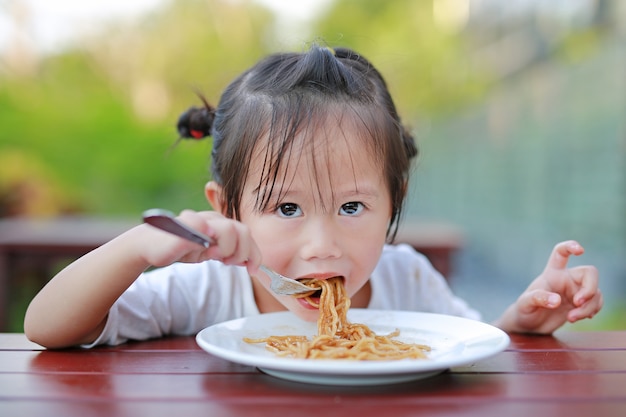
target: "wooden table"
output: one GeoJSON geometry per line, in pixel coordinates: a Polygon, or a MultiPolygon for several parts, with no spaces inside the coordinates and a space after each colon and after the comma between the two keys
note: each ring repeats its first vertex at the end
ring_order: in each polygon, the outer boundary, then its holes
{"type": "Polygon", "coordinates": [[[27,341],[22,334],[0,334],[0,414],[5,417],[12,416],[151,416],[305,416],[326,417],[352,415],[360,417],[413,416],[532,416],[605,417],[626,415],[626,332],[570,332],[551,337],[512,335],[512,343],[507,350],[489,359],[414,382],[374,387],[337,387],[288,382],[266,375],[251,367],[231,363],[200,350],[191,336],[130,343],[115,347],[102,347],[87,351],[75,350],[46,351],[27,341]]]}
{"type": "MultiPolygon", "coordinates": [[[[46,219],[10,218],[0,219],[0,331],[8,331],[8,324],[11,320],[9,308],[10,297],[20,285],[24,285],[24,281],[29,280],[32,288],[29,299],[54,275],[59,268],[110,240],[124,231],[139,223],[142,219],[111,219],[83,216],[46,219]]],[[[423,222],[405,222],[399,232],[396,242],[409,244],[428,257],[433,264],[444,276],[449,277],[452,271],[453,254],[462,247],[462,234],[453,225],[421,221],[423,222]]]]}

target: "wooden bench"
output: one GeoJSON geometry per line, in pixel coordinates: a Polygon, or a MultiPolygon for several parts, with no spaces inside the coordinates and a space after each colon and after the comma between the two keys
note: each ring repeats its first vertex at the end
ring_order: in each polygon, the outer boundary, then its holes
{"type": "Polygon", "coordinates": [[[32,298],[35,294],[56,272],[59,268],[78,258],[116,236],[141,221],[115,220],[90,217],[68,217],[66,218],[42,219],[10,218],[0,219],[0,331],[6,331],[8,327],[11,302],[15,294],[23,293],[18,286],[29,284],[31,294],[25,295],[32,298]]]}

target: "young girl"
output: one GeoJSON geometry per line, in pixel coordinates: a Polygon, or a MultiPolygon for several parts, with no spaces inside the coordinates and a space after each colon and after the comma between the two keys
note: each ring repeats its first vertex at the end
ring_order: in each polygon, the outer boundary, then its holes
{"type": "MultiPolygon", "coordinates": [[[[315,321],[319,312],[299,298],[275,295],[269,288],[269,278],[257,268],[262,263],[288,277],[325,279],[340,276],[355,308],[427,311],[479,319],[479,314],[451,292],[446,283],[425,258],[406,245],[386,245],[394,239],[407,187],[411,161],[418,153],[410,134],[403,128],[383,78],[365,58],[351,50],[313,46],[308,52],[271,55],[246,71],[227,87],[217,108],[193,109],[182,118],[181,134],[191,137],[213,136],[212,162],[213,178],[204,189],[214,211],[183,211],[178,219],[217,241],[208,249],[142,223],[71,264],[50,281],[32,301],[25,316],[25,333],[32,341],[53,348],[81,345],[112,344],[173,334],[191,335],[216,322],[286,309],[305,320],[315,321]]],[[[506,331],[550,334],[563,324],[594,316],[602,306],[597,270],[593,266],[566,267],[569,256],[583,254],[583,248],[574,240],[556,244],[545,269],[495,324],[506,331]]]]}

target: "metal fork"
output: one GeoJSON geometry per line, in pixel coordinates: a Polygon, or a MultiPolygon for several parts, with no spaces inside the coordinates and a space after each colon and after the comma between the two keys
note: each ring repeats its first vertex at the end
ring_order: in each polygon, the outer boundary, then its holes
{"type": "MultiPolygon", "coordinates": [[[[215,243],[213,239],[180,222],[173,213],[167,210],[159,209],[151,209],[143,212],[143,221],[150,225],[196,243],[201,245],[207,248],[215,243]]],[[[260,269],[270,277],[271,281],[270,289],[280,295],[291,295],[304,293],[313,291],[313,289],[293,279],[284,276],[261,264],[260,269]]]]}

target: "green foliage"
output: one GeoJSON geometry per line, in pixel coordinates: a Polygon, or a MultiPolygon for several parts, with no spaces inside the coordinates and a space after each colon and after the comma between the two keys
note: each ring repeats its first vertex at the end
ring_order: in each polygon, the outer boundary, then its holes
{"type": "MultiPolygon", "coordinates": [[[[19,149],[43,166],[45,171],[53,171],[63,193],[70,201],[60,203],[59,212],[69,208],[106,213],[125,213],[136,210],[159,193],[172,187],[167,185],[173,180],[182,181],[181,175],[197,176],[199,188],[202,182],[198,172],[190,171],[190,167],[203,165],[198,158],[206,159],[206,155],[187,155],[201,163],[195,164],[186,161],[164,158],[168,147],[176,138],[172,124],[145,124],[136,119],[124,98],[114,92],[105,79],[89,70],[89,58],[81,54],[67,54],[43,64],[44,72],[35,80],[15,80],[5,85],[0,96],[0,106],[5,110],[0,113],[0,122],[4,127],[2,134],[3,153],[10,149],[19,149]]],[[[21,176],[26,178],[38,173],[26,172],[21,176]]],[[[48,178],[40,178],[45,182],[48,178]]]]}
{"type": "Polygon", "coordinates": [[[445,30],[434,21],[432,1],[399,0],[388,2],[373,0],[338,0],[330,13],[317,23],[316,32],[331,45],[347,45],[362,53],[376,65],[387,81],[401,113],[410,121],[425,117],[443,117],[480,98],[486,89],[488,78],[472,69],[463,34],[445,30]]]}
{"type": "MultiPolygon", "coordinates": [[[[187,207],[204,208],[203,184],[208,178],[210,141],[185,141],[170,149],[177,138],[174,126],[179,114],[191,105],[201,104],[195,93],[200,92],[215,105],[224,87],[234,78],[264,55],[277,49],[290,35],[273,32],[273,16],[253,1],[201,0],[183,0],[169,3],[137,24],[112,23],[100,33],[84,39],[80,47],[39,61],[34,75],[7,72],[0,76],[0,151],[8,158],[21,158],[29,164],[11,164],[15,172],[1,174],[18,182],[34,176],[40,187],[54,189],[57,203],[29,201],[34,213],[43,213],[35,207],[46,205],[46,213],[80,210],[104,214],[134,214],[149,206],[158,205],[177,210],[187,207]],[[40,167],[28,173],[26,165],[40,167]]],[[[326,14],[313,23],[310,40],[351,47],[362,53],[377,66],[387,81],[404,120],[409,125],[422,125],[421,119],[433,120],[447,116],[483,96],[488,84],[487,76],[476,72],[470,62],[465,33],[445,30],[433,18],[433,1],[335,0],[326,14]]],[[[0,196],[12,193],[12,186],[0,181],[0,196]]]]}
{"type": "Polygon", "coordinates": [[[173,3],[168,9],[149,17],[139,26],[111,26],[102,34],[86,41],[84,47],[44,58],[38,63],[36,75],[8,73],[0,79],[0,150],[4,168],[0,173],[5,180],[0,182],[0,201],[23,199],[18,205],[23,214],[48,215],[72,211],[83,211],[114,215],[134,215],[147,207],[162,206],[176,211],[189,207],[202,209],[208,207],[203,192],[204,183],[209,179],[210,140],[182,142],[172,148],[177,139],[175,124],[179,114],[191,105],[201,104],[195,90],[204,93],[211,102],[216,103],[220,92],[231,78],[262,55],[259,33],[270,17],[251,6],[215,0],[206,2],[190,0],[173,3]],[[55,189],[54,197],[43,198],[35,194],[15,195],[15,190],[25,188],[55,189]],[[140,95],[146,88],[162,95],[140,95]]]}

